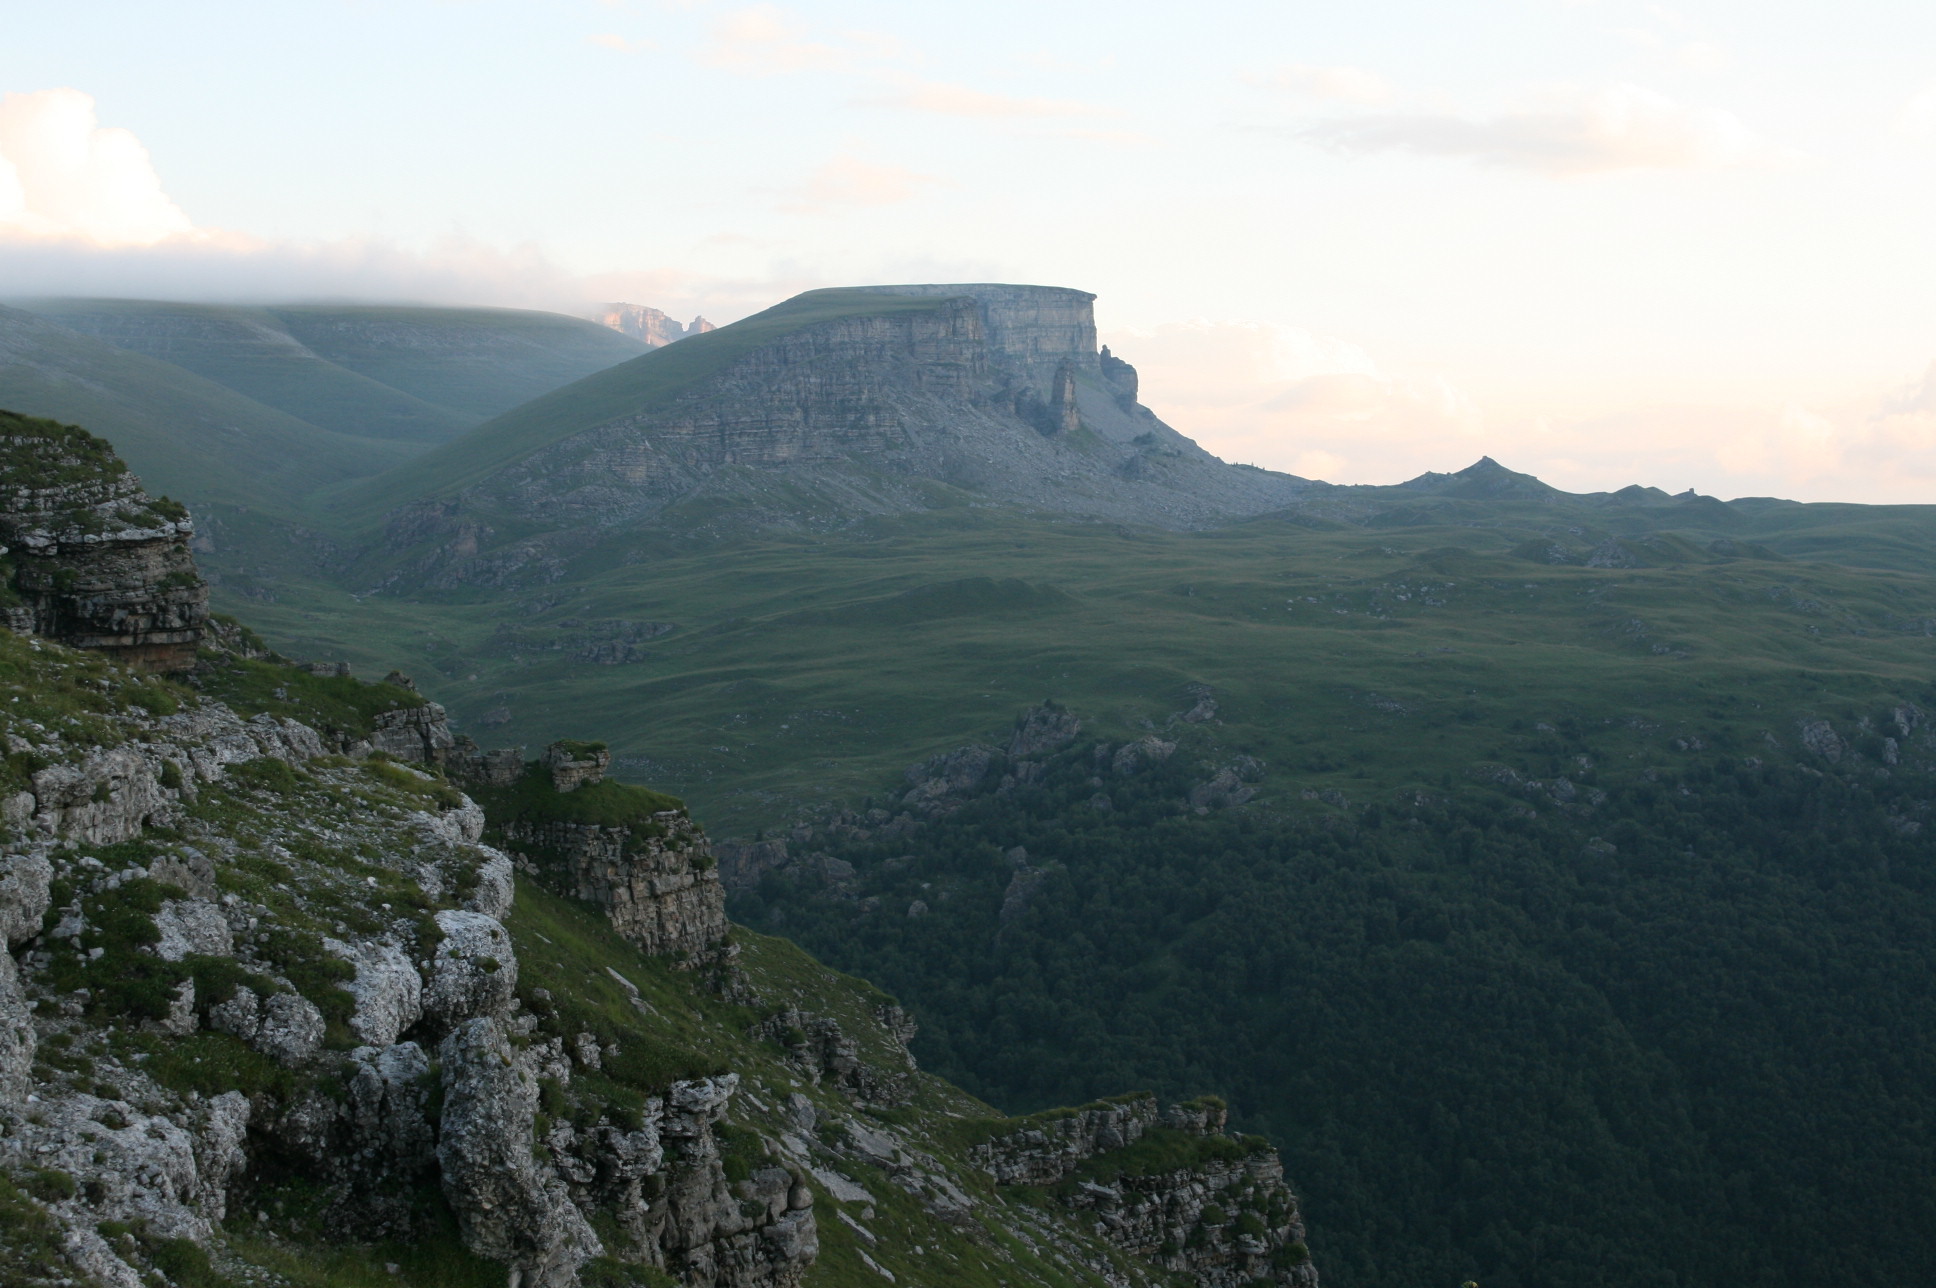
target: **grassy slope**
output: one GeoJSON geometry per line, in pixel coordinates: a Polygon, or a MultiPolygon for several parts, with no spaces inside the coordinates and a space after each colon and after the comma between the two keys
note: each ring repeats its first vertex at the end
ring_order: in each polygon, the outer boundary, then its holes
{"type": "Polygon", "coordinates": [[[1915,623],[1936,617],[1936,578],[1914,573],[1752,559],[1637,570],[1545,566],[1510,555],[1526,531],[1455,528],[1317,531],[1264,522],[1217,534],[1138,533],[1098,524],[1036,524],[976,511],[890,522],[842,535],[715,548],[636,545],[635,557],[570,584],[435,602],[352,597],[318,584],[246,610],[269,636],[294,654],[351,660],[375,675],[396,664],[424,679],[483,742],[540,744],[567,734],[608,740],[620,774],[676,793],[724,832],[784,820],[805,804],[866,796],[913,759],[1001,731],[1019,709],[1051,695],[1073,706],[1098,733],[1126,739],[1190,706],[1185,685],[1211,684],[1221,704],[1219,741],[1273,762],[1276,787],[1336,788],[1359,800],[1403,788],[1431,788],[1493,756],[1509,735],[1544,720],[1612,721],[1633,754],[1677,729],[1751,749],[1766,730],[1790,746],[1802,715],[1844,719],[1885,699],[1922,698],[1936,646],[1915,623]],[[644,645],[644,661],[601,667],[571,660],[573,632],[602,619],[672,622],[680,629],[644,645]],[[501,625],[566,647],[513,652],[492,635],[501,625]],[[513,717],[503,728],[477,728],[476,718],[501,706],[513,717]]]}
{"type": "Polygon", "coordinates": [[[315,353],[355,373],[456,413],[471,425],[644,352],[643,342],[583,319],[530,310],[385,306],[290,306],[272,310],[289,332],[315,353]]]}
{"type": "Polygon", "coordinates": [[[364,376],[303,347],[272,310],[233,306],[113,300],[50,300],[31,302],[32,311],[112,345],[170,363],[317,426],[342,434],[417,442],[441,442],[460,434],[475,420],[364,376]]]}
{"type": "Polygon", "coordinates": [[[407,445],[331,433],[166,362],[121,350],[28,313],[0,307],[0,407],[83,425],[109,440],[152,490],[197,503],[221,502],[287,511],[311,488],[378,472],[412,451],[407,445]]]}
{"type": "Polygon", "coordinates": [[[426,497],[448,495],[570,435],[622,417],[639,415],[660,408],[704,379],[714,376],[750,351],[800,327],[845,316],[880,313],[932,311],[942,300],[877,295],[862,290],[833,289],[805,293],[732,325],[645,354],[537,398],[481,426],[464,437],[367,483],[345,490],[340,499],[341,514],[350,522],[371,523],[395,506],[426,497]]]}

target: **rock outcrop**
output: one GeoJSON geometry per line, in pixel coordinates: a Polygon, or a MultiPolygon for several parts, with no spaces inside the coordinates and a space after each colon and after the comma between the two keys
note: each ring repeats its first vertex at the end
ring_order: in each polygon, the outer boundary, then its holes
{"type": "Polygon", "coordinates": [[[441,1045],[444,1102],[437,1152],[443,1188],[471,1250],[510,1267],[511,1282],[525,1288],[571,1288],[583,1263],[604,1249],[556,1174],[540,1165],[532,1153],[538,1097],[537,1079],[517,1058],[495,1018],[478,1017],[461,1024],[441,1045]]]}
{"type": "Polygon", "coordinates": [[[696,316],[691,324],[682,324],[661,310],[647,306],[617,302],[599,306],[592,316],[593,320],[611,329],[636,338],[655,348],[716,329],[713,325],[701,316],[696,316]]]}
{"type": "MultiPolygon", "coordinates": [[[[0,1174],[63,1177],[45,1202],[72,1265],[89,1282],[139,1288],[153,1240],[210,1241],[242,1176],[305,1176],[336,1230],[407,1241],[421,1233],[423,1185],[436,1184],[472,1253],[501,1263],[522,1288],[571,1288],[597,1255],[667,1269],[693,1288],[795,1288],[818,1248],[811,1201],[795,1172],[770,1164],[743,1180],[728,1175],[721,1135],[737,1078],[678,1080],[636,1112],[586,1093],[571,1116],[548,1122],[539,1102],[605,1058],[588,1033],[572,1058],[519,998],[519,954],[501,919],[512,907],[511,858],[482,843],[484,813],[429,774],[395,764],[325,756],[325,738],[293,720],[244,719],[206,699],[196,707],[159,717],[133,706],[113,722],[114,746],[71,749],[46,728],[26,747],[52,764],[12,800],[0,848],[0,1174]],[[249,1088],[203,1092],[205,1075],[161,1072],[144,1051],[92,1039],[116,1027],[188,1046],[183,1070],[213,1059],[257,1061],[249,1088]],[[242,844],[227,828],[254,803],[265,812],[242,844]],[[628,1242],[608,1249],[593,1230],[592,1217],[610,1218],[628,1242]],[[111,1233],[136,1227],[148,1244],[111,1233]]],[[[705,842],[676,810],[621,856],[631,870],[613,920],[664,950],[719,951],[726,929],[712,872],[710,898],[692,893],[705,842]]],[[[80,655],[41,648],[55,670],[80,655]]]]}
{"type": "Polygon", "coordinates": [[[153,670],[180,671],[192,665],[207,616],[208,587],[194,566],[188,544],[194,528],[185,507],[164,498],[151,498],[105,442],[77,427],[0,411],[0,569],[0,626],[111,654],[119,661],[153,670]]]}
{"type": "Polygon", "coordinates": [[[687,963],[715,960],[727,941],[728,924],[718,869],[703,833],[682,810],[663,810],[641,825],[615,826],[567,821],[507,822],[501,831],[504,846],[522,859],[527,869],[564,893],[603,908],[615,930],[649,954],[674,956],[687,963]]]}
{"type": "Polygon", "coordinates": [[[560,793],[568,793],[579,787],[600,782],[611,761],[610,752],[603,743],[561,742],[547,746],[542,762],[550,777],[554,790],[560,793]]]}
{"type": "Polygon", "coordinates": [[[971,1150],[973,1158],[1000,1184],[1052,1188],[1069,1207],[1093,1219],[1096,1232],[1118,1246],[1207,1288],[1244,1288],[1260,1284],[1316,1288],[1297,1199],[1287,1186],[1278,1154],[1263,1138],[1226,1135],[1226,1111],[1221,1101],[1205,1099],[1159,1109],[1154,1096],[1141,1095],[1035,1117],[971,1150]]]}

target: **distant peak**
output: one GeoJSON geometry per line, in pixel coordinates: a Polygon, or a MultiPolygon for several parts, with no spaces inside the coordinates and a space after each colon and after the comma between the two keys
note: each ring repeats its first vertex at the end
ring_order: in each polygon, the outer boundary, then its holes
{"type": "Polygon", "coordinates": [[[1553,494],[1555,490],[1533,476],[1512,470],[1487,455],[1467,467],[1452,474],[1425,473],[1401,485],[1413,490],[1478,499],[1501,497],[1533,498],[1553,494]]]}
{"type": "Polygon", "coordinates": [[[689,326],[682,324],[659,309],[625,302],[614,302],[597,306],[591,313],[591,319],[611,329],[643,341],[649,346],[658,347],[715,329],[714,325],[697,316],[689,326]]]}

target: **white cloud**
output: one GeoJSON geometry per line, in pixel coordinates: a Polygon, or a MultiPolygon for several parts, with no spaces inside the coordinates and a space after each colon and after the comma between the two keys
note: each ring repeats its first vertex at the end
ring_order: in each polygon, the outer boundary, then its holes
{"type": "Polygon", "coordinates": [[[871,38],[859,40],[860,49],[844,48],[807,38],[804,26],[776,6],[765,3],[727,15],[713,28],[712,41],[700,55],[705,64],[745,75],[767,76],[808,71],[846,71],[864,56],[880,57],[883,51],[878,41],[871,38]]]}
{"type": "Polygon", "coordinates": [[[240,234],[203,231],[150,244],[107,245],[75,238],[55,240],[0,238],[0,292],[10,299],[66,295],[225,302],[266,302],[300,300],[353,300],[571,308],[581,299],[577,280],[530,246],[507,250],[453,237],[419,248],[368,237],[298,243],[265,241],[240,234]]]}
{"type": "Polygon", "coordinates": [[[1109,336],[1112,348],[1138,367],[1143,397],[1164,419],[1221,456],[1339,482],[1389,481],[1397,462],[1425,460],[1442,469],[1448,455],[1482,455],[1474,436],[1484,420],[1469,398],[1445,380],[1388,375],[1358,344],[1296,328],[1260,323],[1195,320],[1109,336]]]}
{"type": "Polygon", "coordinates": [[[1913,141],[1925,141],[1936,137],[1936,85],[1924,87],[1909,97],[1899,109],[1894,125],[1894,133],[1913,141]]]}
{"type": "Polygon", "coordinates": [[[780,209],[791,212],[812,213],[836,207],[893,205],[909,200],[928,188],[945,183],[939,178],[898,166],[875,164],[850,155],[843,155],[829,161],[816,169],[800,184],[784,192],[780,209]]]}
{"type": "Polygon", "coordinates": [[[1777,153],[1732,114],[1722,109],[1682,104],[1652,89],[1624,84],[1589,90],[1562,88],[1544,91],[1504,111],[1482,117],[1427,112],[1362,114],[1318,122],[1298,132],[1303,139],[1348,155],[1397,152],[1458,159],[1556,177],[1648,169],[1678,169],[1738,166],[1771,160],[1777,153]]]}
{"type": "Polygon", "coordinates": [[[897,38],[877,32],[849,30],[834,40],[814,38],[805,25],[775,5],[762,4],[730,14],[714,26],[711,41],[698,57],[706,65],[748,76],[770,76],[806,72],[845,74],[881,86],[883,91],[855,100],[856,104],[938,115],[978,118],[1044,118],[1102,116],[1116,114],[1089,104],[1056,98],[1003,95],[960,84],[925,80],[891,69],[891,64],[918,60],[897,38]]]}
{"type": "Polygon", "coordinates": [[[0,96],[0,238],[80,239],[106,246],[151,244],[192,231],[193,223],[165,193],[144,147],[129,130],[100,127],[92,97],[70,87],[0,96]]]}
{"type": "Polygon", "coordinates": [[[647,40],[633,40],[616,33],[600,33],[588,37],[588,43],[617,53],[632,54],[647,52],[656,48],[655,43],[647,40]]]}
{"type": "Polygon", "coordinates": [[[1734,64],[1733,56],[1726,48],[1711,42],[1695,41],[1680,45],[1673,50],[1671,58],[1674,65],[1684,70],[1701,74],[1719,74],[1731,69],[1734,64]]]}
{"type": "Polygon", "coordinates": [[[1266,86],[1305,98],[1370,105],[1384,104],[1394,97],[1392,86],[1382,77],[1355,66],[1330,66],[1295,64],[1278,69],[1258,79],[1266,86]]]}
{"type": "Polygon", "coordinates": [[[1096,106],[1075,101],[1051,98],[1010,96],[991,93],[956,84],[901,78],[894,92],[861,100],[865,104],[939,115],[987,118],[1047,118],[1092,116],[1112,114],[1096,106]]]}

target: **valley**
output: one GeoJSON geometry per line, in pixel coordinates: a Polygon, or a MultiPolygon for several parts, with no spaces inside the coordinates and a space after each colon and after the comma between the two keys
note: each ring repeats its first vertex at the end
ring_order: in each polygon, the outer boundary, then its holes
{"type": "MultiPolygon", "coordinates": [[[[908,1049],[921,1064],[1008,1115],[1056,1110],[1147,1087],[1161,1106],[1219,1094],[1232,1125],[1264,1131],[1311,1221],[1308,1247],[1327,1284],[1429,1288],[1904,1281],[1932,1254],[1925,1107],[1936,1092],[1936,510],[1618,491],[1571,495],[1487,459],[1397,485],[1345,487],[1220,462],[1139,403],[1133,367],[1097,346],[1087,292],[984,284],[811,291],[732,325],[621,353],[571,321],[511,323],[472,315],[388,318],[412,344],[348,309],[354,344],[303,310],[155,310],[45,302],[1,317],[14,352],[60,356],[94,391],[77,402],[52,356],[0,365],[0,403],[75,418],[98,412],[139,474],[187,501],[213,604],[283,656],[373,679],[411,675],[483,747],[595,741],[612,782],[668,795],[711,833],[725,911],[771,953],[781,937],[889,991],[921,1023],[908,1049]],[[499,385],[469,391],[476,363],[543,351],[499,385]],[[182,451],[229,416],[246,451],[182,451]]],[[[259,688],[225,698],[279,718],[313,718],[259,688]]],[[[501,828],[506,798],[474,792],[501,828]]]]}

